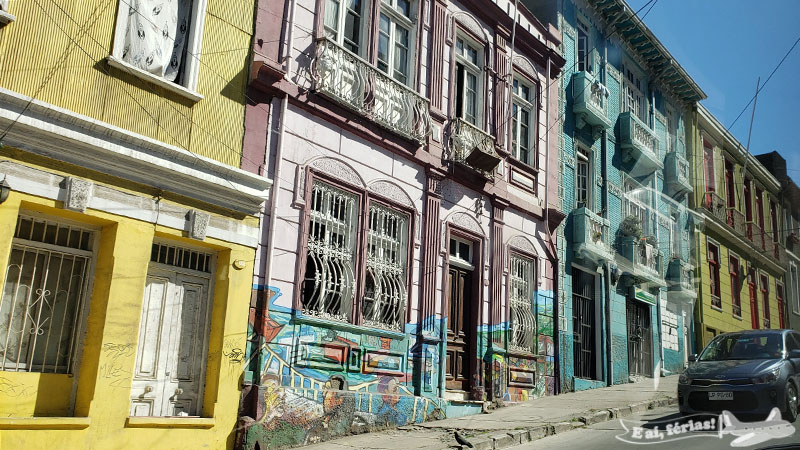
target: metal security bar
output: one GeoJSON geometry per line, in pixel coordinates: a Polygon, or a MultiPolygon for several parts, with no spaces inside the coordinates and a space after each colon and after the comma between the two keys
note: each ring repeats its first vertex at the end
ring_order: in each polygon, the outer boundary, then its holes
{"type": "Polygon", "coordinates": [[[511,253],[510,260],[510,319],[509,350],[520,351],[531,353],[535,353],[536,347],[536,319],[533,312],[534,278],[534,260],[511,253]]]}
{"type": "Polygon", "coordinates": [[[82,315],[88,283],[88,276],[92,254],[91,249],[93,232],[82,228],[53,222],[44,219],[20,216],[15,231],[0,304],[0,370],[13,371],[60,373],[72,373],[77,337],[82,324],[82,315]]]}
{"type": "Polygon", "coordinates": [[[190,249],[162,243],[153,243],[151,253],[151,262],[154,262],[171,266],[193,270],[206,273],[211,273],[211,268],[212,254],[190,249]]]}
{"type": "Polygon", "coordinates": [[[595,324],[594,285],[594,276],[573,267],[572,273],[573,279],[573,345],[574,373],[577,378],[596,379],[597,374],[596,367],[596,359],[594,328],[595,324]]]}
{"type": "Polygon", "coordinates": [[[312,189],[309,227],[308,234],[308,249],[305,274],[302,290],[303,313],[333,320],[347,321],[351,319],[355,284],[354,267],[356,244],[356,232],[358,212],[358,199],[356,195],[320,182],[314,182],[312,189]]]}
{"type": "Polygon", "coordinates": [[[373,203],[370,207],[369,219],[368,246],[364,299],[362,305],[363,325],[402,331],[404,323],[404,309],[407,297],[407,264],[409,215],[373,203]]]}

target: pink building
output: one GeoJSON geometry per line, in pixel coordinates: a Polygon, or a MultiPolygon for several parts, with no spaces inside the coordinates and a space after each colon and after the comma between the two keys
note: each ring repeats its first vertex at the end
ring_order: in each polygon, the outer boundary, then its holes
{"type": "Polygon", "coordinates": [[[485,401],[510,402],[557,393],[557,259],[553,234],[563,217],[559,212],[556,176],[559,102],[557,77],[565,62],[558,52],[561,34],[551,25],[542,23],[520,4],[516,15],[513,0],[261,0],[258,4],[246,118],[244,168],[274,178],[274,188],[262,217],[263,236],[254,277],[248,357],[238,442],[242,448],[262,448],[323,440],[339,434],[480,412],[485,401]]]}

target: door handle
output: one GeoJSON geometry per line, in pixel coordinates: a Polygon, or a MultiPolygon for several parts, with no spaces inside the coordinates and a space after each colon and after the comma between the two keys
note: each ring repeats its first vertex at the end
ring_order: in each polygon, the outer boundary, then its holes
{"type": "Polygon", "coordinates": [[[153,392],[153,387],[149,385],[147,385],[144,387],[144,391],[143,393],[139,395],[139,398],[145,398],[146,394],[153,392]]]}
{"type": "Polygon", "coordinates": [[[176,389],[175,390],[175,396],[182,395],[184,391],[183,390],[182,388],[178,388],[176,389]]]}

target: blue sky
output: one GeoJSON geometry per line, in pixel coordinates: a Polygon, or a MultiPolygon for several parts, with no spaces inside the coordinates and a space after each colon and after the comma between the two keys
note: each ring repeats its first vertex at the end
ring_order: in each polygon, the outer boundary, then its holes
{"type": "MultiPolygon", "coordinates": [[[[762,85],[782,58],[800,36],[800,0],[656,0],[639,13],[640,18],[655,4],[643,20],[706,93],[708,98],[702,102],[725,126],[729,126],[755,93],[757,77],[761,76],[762,85]]],[[[759,95],[750,146],[751,153],[758,154],[777,150],[786,160],[790,175],[796,182],[800,181],[800,143],[794,137],[800,135],[800,44],[798,44],[759,95]]],[[[730,130],[744,146],[747,142],[751,105],[730,130]]],[[[629,5],[636,11],[648,0],[628,0],[629,5]]]]}

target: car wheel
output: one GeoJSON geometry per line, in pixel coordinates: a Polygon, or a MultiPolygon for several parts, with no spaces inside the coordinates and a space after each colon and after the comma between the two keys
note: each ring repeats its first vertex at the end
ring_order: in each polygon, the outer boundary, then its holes
{"type": "Polygon", "coordinates": [[[798,413],[798,404],[800,401],[798,398],[798,390],[792,382],[788,382],[785,390],[786,394],[786,409],[783,414],[783,418],[791,423],[792,423],[796,420],[798,413]]]}

